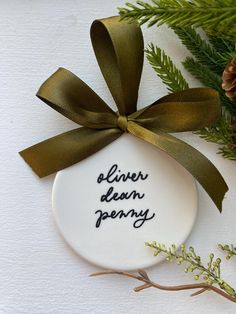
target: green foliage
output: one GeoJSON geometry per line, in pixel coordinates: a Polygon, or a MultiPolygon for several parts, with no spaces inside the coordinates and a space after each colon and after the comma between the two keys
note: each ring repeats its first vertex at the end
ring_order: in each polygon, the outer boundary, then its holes
{"type": "Polygon", "coordinates": [[[221,146],[218,152],[219,153],[223,155],[223,157],[233,160],[236,160],[236,150],[234,147],[235,142],[234,141],[233,137],[231,135],[232,131],[231,130],[231,119],[229,115],[226,111],[223,111],[222,117],[214,127],[208,128],[203,129],[195,132],[195,134],[198,134],[199,136],[207,141],[217,143],[221,145],[221,146]]]}
{"type": "Polygon", "coordinates": [[[234,296],[236,295],[235,290],[226,282],[221,278],[221,268],[220,270],[221,258],[215,258],[213,253],[209,254],[209,260],[207,264],[208,265],[204,265],[200,256],[196,254],[196,253],[193,247],[189,247],[187,251],[184,244],[182,244],[179,250],[176,250],[175,244],[168,248],[163,244],[154,241],[151,243],[146,242],[146,246],[150,247],[150,248],[154,249],[154,256],[161,254],[165,255],[167,261],[171,262],[175,261],[177,265],[185,264],[186,265],[184,270],[186,274],[189,272],[194,273],[194,279],[198,281],[200,277],[209,285],[217,285],[229,295],[234,296]]]}
{"type": "Polygon", "coordinates": [[[222,107],[223,105],[231,114],[236,115],[236,105],[226,97],[225,92],[222,88],[221,85],[222,81],[220,76],[217,75],[209,69],[209,67],[198,62],[194,59],[190,57],[187,57],[183,64],[188,71],[204,85],[212,88],[218,91],[220,95],[222,107]]]}
{"type": "MultiPolygon", "coordinates": [[[[188,88],[188,84],[182,75],[180,70],[176,68],[170,57],[166,55],[164,51],[150,43],[148,48],[145,50],[147,58],[150,63],[157,74],[162,80],[170,92],[174,92],[188,88]]],[[[231,119],[229,114],[224,109],[223,111],[222,117],[216,125],[210,128],[207,128],[194,132],[198,135],[208,141],[220,144],[219,152],[226,158],[236,160],[236,150],[234,147],[234,139],[231,135],[232,132],[230,128],[231,124],[231,119]]],[[[185,67],[197,78],[202,82],[202,84],[213,88],[219,91],[221,95],[221,99],[222,103],[226,108],[230,108],[232,111],[236,109],[232,102],[225,96],[224,92],[221,88],[221,81],[218,75],[209,70],[207,66],[203,66],[193,59],[188,57],[184,63],[185,67]]]]}
{"type": "Polygon", "coordinates": [[[218,152],[225,158],[232,160],[236,160],[236,150],[235,146],[236,148],[235,142],[232,143],[234,144],[228,145],[227,144],[221,147],[220,147],[218,152]]]}
{"type": "Polygon", "coordinates": [[[195,58],[187,57],[183,64],[186,69],[205,86],[211,87],[219,92],[221,102],[223,109],[222,119],[214,126],[210,128],[206,128],[197,132],[201,137],[208,141],[217,143],[221,145],[219,152],[226,158],[236,160],[235,138],[230,135],[232,135],[231,124],[231,117],[227,112],[234,116],[236,115],[236,104],[226,97],[225,92],[221,87],[222,81],[221,76],[225,66],[236,52],[235,45],[223,39],[212,37],[209,38],[211,45],[201,38],[201,37],[193,28],[174,28],[174,30],[183,43],[189,50],[195,58]]]}
{"type": "Polygon", "coordinates": [[[222,54],[226,53],[230,55],[230,54],[232,55],[236,54],[236,49],[235,44],[230,41],[227,40],[222,38],[223,37],[210,36],[209,34],[209,40],[212,46],[218,53],[222,53],[222,54]]]}
{"type": "Polygon", "coordinates": [[[166,85],[169,92],[175,92],[189,88],[188,84],[182,75],[180,70],[176,68],[176,67],[172,61],[169,56],[166,55],[164,51],[157,47],[156,47],[152,44],[151,43],[147,49],[145,49],[145,50],[147,58],[149,62],[150,63],[157,74],[162,80],[165,85],[166,85]]]}
{"type": "Polygon", "coordinates": [[[174,27],[172,28],[182,42],[192,54],[193,54],[197,61],[206,66],[215,73],[220,75],[222,74],[226,64],[230,61],[232,57],[229,53],[225,52],[219,52],[213,47],[204,40],[201,37],[194,28],[190,27],[180,28],[174,27]]]}
{"type": "Polygon", "coordinates": [[[173,28],[173,29],[179,38],[192,54],[194,58],[189,57],[182,63],[188,71],[204,85],[215,89],[218,91],[221,97],[221,102],[224,107],[229,110],[232,115],[236,115],[236,105],[225,96],[225,91],[221,88],[222,81],[221,76],[226,65],[231,59],[233,54],[236,53],[235,45],[223,39],[211,37],[209,39],[212,44],[211,46],[206,40],[202,39],[200,35],[192,28],[188,27],[184,28],[173,28]]]}
{"type": "Polygon", "coordinates": [[[236,22],[236,4],[235,0],[226,0],[222,1],[216,0],[197,0],[193,1],[183,0],[152,0],[152,4],[141,1],[136,1],[136,4],[126,3],[126,8],[119,8],[119,13],[122,19],[130,21],[139,21],[140,24],[148,23],[148,27],[155,25],[159,26],[165,23],[170,26],[183,27],[191,26],[204,28],[207,33],[215,36],[219,36],[232,41],[232,42],[236,42],[236,30],[235,26],[236,22]]]}
{"type": "MultiPolygon", "coordinates": [[[[219,152],[226,158],[236,160],[236,138],[232,135],[231,122],[231,118],[227,111],[233,116],[236,116],[236,103],[227,98],[223,89],[221,76],[226,65],[236,54],[236,47],[234,43],[236,40],[236,0],[197,0],[193,1],[185,0],[152,0],[152,4],[137,0],[135,4],[126,3],[126,8],[120,8],[119,12],[122,19],[130,21],[137,21],[141,24],[148,23],[149,27],[155,25],[161,25],[165,23],[171,27],[188,50],[192,53],[193,57],[187,57],[183,64],[186,69],[205,86],[213,88],[219,92],[223,109],[223,117],[215,126],[195,132],[208,141],[217,143],[221,145],[219,152]],[[192,26],[197,27],[201,26],[208,34],[209,41],[203,39],[192,26]]],[[[173,92],[185,89],[189,87],[187,82],[182,75],[180,70],[175,66],[170,57],[166,55],[164,51],[152,44],[145,51],[148,60],[157,74],[166,86],[169,92],[173,92]]]]}
{"type": "Polygon", "coordinates": [[[236,256],[236,246],[235,248],[233,244],[229,245],[228,244],[224,245],[220,244],[217,246],[223,251],[226,253],[226,258],[227,260],[231,259],[232,256],[236,256]]]}

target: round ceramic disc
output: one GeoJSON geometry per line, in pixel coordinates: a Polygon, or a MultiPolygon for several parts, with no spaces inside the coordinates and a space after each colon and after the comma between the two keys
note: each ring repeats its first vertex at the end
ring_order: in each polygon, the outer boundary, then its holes
{"type": "Polygon", "coordinates": [[[151,249],[145,246],[145,242],[157,241],[169,245],[173,244],[180,245],[188,236],[193,226],[197,211],[197,191],[195,181],[191,175],[178,163],[166,154],[149,144],[129,134],[124,134],[120,138],[88,158],[68,168],[57,173],[53,188],[53,209],[57,225],[62,235],[69,244],[80,256],[93,263],[104,268],[123,270],[129,270],[148,267],[160,262],[163,257],[154,257],[151,249]]]}

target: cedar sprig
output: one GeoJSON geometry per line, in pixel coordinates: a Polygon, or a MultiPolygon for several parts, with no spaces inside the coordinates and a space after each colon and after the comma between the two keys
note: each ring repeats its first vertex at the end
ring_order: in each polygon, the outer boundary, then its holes
{"type": "Polygon", "coordinates": [[[162,82],[166,85],[169,92],[175,92],[190,88],[187,82],[184,78],[180,71],[174,64],[170,57],[166,55],[164,51],[158,47],[153,45],[154,44],[150,44],[147,49],[145,49],[146,56],[149,62],[158,76],[162,79],[162,82]]]}
{"type": "MultiPolygon", "coordinates": [[[[166,55],[166,53],[158,47],[151,44],[145,49],[147,59],[155,71],[157,75],[161,78],[163,82],[167,87],[170,92],[173,92],[183,90],[190,87],[184,78],[181,72],[174,64],[170,57],[166,55]]],[[[224,106],[233,113],[236,113],[236,105],[226,97],[224,92],[221,87],[221,80],[220,76],[211,71],[206,65],[203,65],[192,58],[191,57],[187,57],[183,64],[188,71],[193,75],[204,85],[213,88],[219,92],[221,97],[222,105],[224,106]]],[[[190,32],[187,36],[191,36],[190,32]]],[[[207,62],[207,60],[204,61],[207,62]]]]}
{"type": "Polygon", "coordinates": [[[222,1],[216,0],[196,0],[192,1],[186,0],[153,0],[149,3],[142,1],[136,1],[136,4],[126,3],[126,7],[122,8],[119,8],[119,12],[121,19],[131,21],[137,21],[141,24],[147,23],[149,27],[155,25],[159,26],[163,24],[166,24],[170,26],[183,27],[191,26],[204,28],[206,32],[212,35],[217,36],[217,35],[230,40],[236,43],[236,31],[235,27],[236,21],[236,5],[235,0],[226,0],[222,1]]]}
{"type": "Polygon", "coordinates": [[[236,56],[236,46],[228,41],[221,38],[216,38],[209,36],[209,43],[201,37],[196,31],[196,30],[190,27],[182,28],[178,28],[174,27],[173,29],[179,38],[186,47],[192,54],[195,58],[187,57],[183,63],[184,67],[196,78],[204,85],[216,89],[219,93],[221,97],[221,104],[232,114],[230,115],[235,115],[236,111],[236,103],[232,102],[227,96],[226,98],[225,92],[222,88],[222,74],[226,66],[230,61],[235,54],[236,56]]]}
{"type": "Polygon", "coordinates": [[[225,39],[221,37],[219,37],[208,35],[208,37],[209,41],[212,46],[218,53],[227,54],[232,56],[236,54],[236,48],[235,43],[232,42],[225,39]]]}
{"type": "Polygon", "coordinates": [[[222,82],[221,77],[210,70],[208,66],[202,64],[191,57],[187,57],[183,64],[186,69],[205,86],[211,87],[212,88],[218,91],[221,99],[221,103],[232,115],[236,115],[236,107],[235,103],[231,101],[227,96],[226,98],[225,92],[222,88],[221,86],[222,82]]]}
{"type": "Polygon", "coordinates": [[[111,270],[98,272],[91,274],[91,277],[105,275],[120,275],[135,279],[143,283],[142,284],[134,288],[135,293],[151,287],[166,291],[170,291],[191,290],[196,289],[198,290],[190,295],[192,296],[196,296],[209,290],[235,303],[236,303],[236,294],[234,289],[226,281],[222,279],[220,266],[221,262],[221,258],[215,258],[213,253],[210,254],[208,264],[204,265],[200,256],[196,254],[195,250],[191,246],[187,251],[184,244],[181,245],[180,249],[176,249],[176,246],[167,247],[163,244],[155,242],[149,243],[145,245],[155,250],[154,251],[154,257],[160,254],[164,254],[166,260],[169,262],[175,261],[177,265],[185,264],[185,273],[192,272],[190,273],[195,273],[194,278],[197,282],[200,278],[203,278],[204,282],[199,282],[191,284],[167,286],[157,283],[150,279],[146,271],[144,270],[138,270],[137,274],[129,272],[111,270]]]}
{"type": "Polygon", "coordinates": [[[233,244],[227,245],[229,244],[218,244],[218,246],[222,251],[226,253],[226,259],[228,260],[232,258],[234,256],[236,256],[236,248],[233,244]]]}
{"type": "MultiPolygon", "coordinates": [[[[236,9],[236,4],[234,0],[224,0],[220,4],[218,0],[199,0],[195,1],[175,0],[153,0],[153,4],[137,1],[136,5],[132,4],[127,4],[127,8],[120,9],[121,19],[130,20],[130,21],[137,20],[142,24],[148,22],[150,27],[155,24],[159,25],[166,22],[175,32],[183,43],[192,54],[194,58],[188,57],[183,63],[184,67],[205,86],[211,87],[219,92],[223,109],[222,119],[216,125],[211,128],[206,128],[197,132],[200,136],[208,141],[214,142],[220,144],[219,152],[226,158],[236,160],[236,140],[235,123],[231,123],[227,110],[231,116],[236,116],[236,104],[226,97],[225,92],[222,88],[222,82],[221,75],[225,66],[236,54],[236,47],[234,43],[222,36],[222,32],[220,32],[220,38],[208,34],[209,42],[203,39],[191,26],[195,26],[198,24],[191,23],[189,18],[189,24],[181,23],[181,19],[173,21],[174,14],[167,20],[162,20],[154,22],[157,14],[156,8],[161,9],[165,8],[162,13],[165,14],[171,13],[171,7],[175,12],[188,9],[191,17],[192,11],[204,8],[202,15],[210,13],[212,8],[217,11],[219,15],[223,8],[227,11],[228,7],[233,6],[234,10],[231,12],[233,21],[236,16],[234,12],[236,9]]],[[[148,60],[157,74],[162,80],[167,87],[168,91],[174,92],[188,88],[188,84],[181,72],[175,65],[169,56],[162,50],[151,43],[145,51],[148,60]]],[[[201,25],[205,31],[209,31],[207,25],[201,25]]],[[[160,9],[157,15],[161,16],[160,9]]],[[[218,22],[214,28],[218,28],[218,22]]],[[[208,20],[212,19],[209,14],[208,20]]],[[[232,28],[236,31],[234,25],[232,28]]]]}
{"type": "Polygon", "coordinates": [[[230,116],[224,109],[222,113],[222,117],[216,124],[216,125],[210,128],[205,128],[198,131],[193,132],[198,135],[202,138],[209,142],[217,143],[218,144],[222,146],[218,149],[218,153],[219,153],[225,158],[231,159],[232,160],[236,160],[236,147],[235,138],[232,133],[231,120],[230,116]]]}
{"type": "MultiPolygon", "coordinates": [[[[190,87],[180,71],[175,65],[169,56],[166,55],[164,51],[150,43],[150,45],[145,50],[147,59],[152,66],[156,73],[162,80],[162,82],[166,85],[169,92],[174,92],[182,90],[190,87]]],[[[230,115],[228,114],[226,110],[223,110],[221,119],[216,124],[216,125],[210,128],[205,128],[194,133],[198,134],[202,138],[210,142],[213,142],[221,145],[219,152],[226,158],[236,160],[235,138],[232,131],[230,115]]],[[[204,85],[217,89],[220,92],[222,104],[231,108],[236,108],[230,100],[225,95],[221,88],[221,82],[219,76],[208,69],[205,72],[201,65],[199,69],[197,63],[194,59],[192,59],[187,59],[185,62],[187,68],[191,68],[191,63],[194,62],[194,70],[191,69],[194,73],[201,81],[204,85]]]]}
{"type": "Polygon", "coordinates": [[[232,57],[231,53],[232,53],[233,49],[229,51],[221,51],[219,52],[211,45],[198,34],[194,28],[190,27],[178,28],[180,27],[172,27],[173,30],[177,35],[182,42],[190,52],[194,55],[195,59],[203,65],[207,66],[210,70],[217,74],[221,76],[226,65],[232,57]]]}

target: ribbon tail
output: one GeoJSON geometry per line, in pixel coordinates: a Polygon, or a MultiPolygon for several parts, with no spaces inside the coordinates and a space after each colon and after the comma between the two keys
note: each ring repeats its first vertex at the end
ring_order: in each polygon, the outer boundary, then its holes
{"type": "Polygon", "coordinates": [[[185,169],[189,171],[193,176],[202,186],[211,198],[221,213],[222,209],[222,202],[225,194],[228,190],[228,187],[226,183],[217,168],[213,165],[209,159],[208,159],[196,149],[184,142],[166,133],[159,131],[154,132],[139,125],[131,121],[128,124],[128,131],[135,136],[148,142],[152,144],[166,153],[173,158],[182,165],[185,169]]]}
{"type": "Polygon", "coordinates": [[[51,138],[32,146],[20,152],[19,153],[32,169],[39,177],[44,177],[74,164],[86,158],[95,153],[118,138],[123,132],[117,128],[114,128],[99,130],[90,129],[85,127],[81,127],[64,133],[51,138]]]}

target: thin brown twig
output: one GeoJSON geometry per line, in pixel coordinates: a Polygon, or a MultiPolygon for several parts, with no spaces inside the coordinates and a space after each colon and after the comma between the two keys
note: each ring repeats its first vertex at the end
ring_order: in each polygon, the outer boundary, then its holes
{"type": "Polygon", "coordinates": [[[92,277],[104,275],[114,275],[112,274],[119,275],[128,277],[144,282],[145,284],[135,288],[134,289],[135,292],[138,292],[142,290],[147,288],[152,287],[162,290],[169,291],[177,291],[184,290],[201,289],[191,295],[195,296],[200,294],[208,290],[210,290],[235,303],[236,303],[236,296],[233,296],[229,295],[220,289],[214,286],[203,283],[187,284],[183,285],[167,286],[152,282],[148,277],[142,275],[141,272],[146,272],[144,271],[139,271],[139,275],[136,275],[132,273],[127,272],[108,270],[110,271],[103,271],[94,273],[90,275],[92,277]]]}
{"type": "Polygon", "coordinates": [[[191,294],[191,296],[196,296],[208,290],[208,288],[203,288],[191,294]]]}
{"type": "Polygon", "coordinates": [[[142,285],[134,288],[134,291],[137,292],[138,292],[151,287],[151,284],[146,284],[146,283],[142,285]]]}

